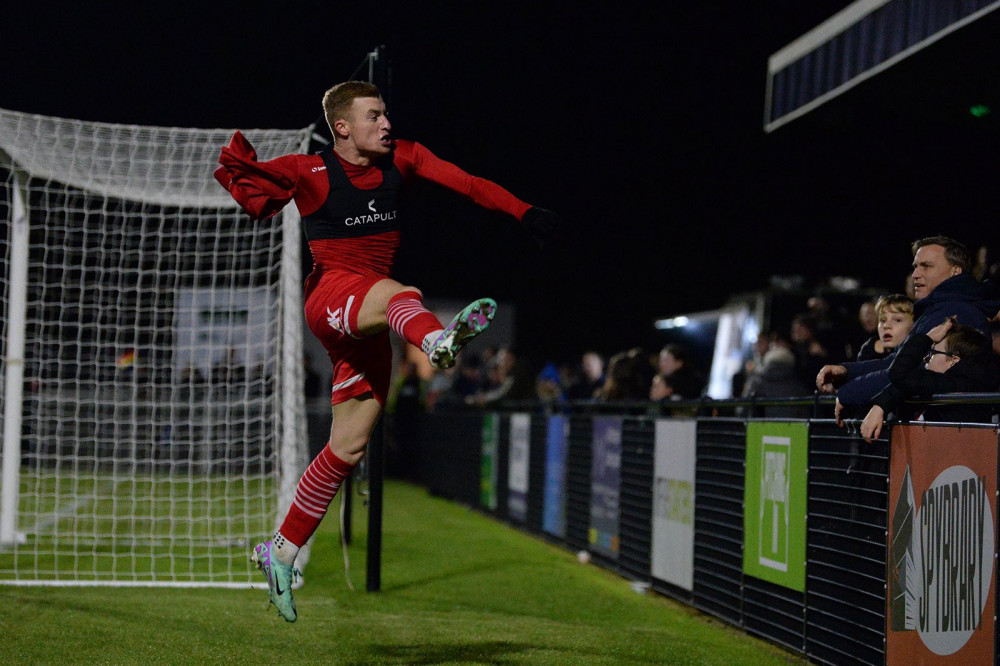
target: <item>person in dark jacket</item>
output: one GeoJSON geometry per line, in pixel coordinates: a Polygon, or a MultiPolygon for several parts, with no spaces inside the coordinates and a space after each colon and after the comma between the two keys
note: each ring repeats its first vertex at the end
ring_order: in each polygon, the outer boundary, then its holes
{"type": "MultiPolygon", "coordinates": [[[[914,256],[912,278],[917,300],[914,304],[914,325],[910,333],[911,337],[925,334],[947,317],[956,316],[958,324],[972,327],[985,333],[989,330],[989,321],[997,317],[1000,305],[995,286],[988,282],[980,284],[969,270],[971,258],[964,245],[943,235],[916,240],[912,246],[914,256]]],[[[892,358],[824,366],[817,375],[816,387],[826,393],[838,393],[838,415],[843,407],[866,407],[872,404],[873,397],[889,385],[888,369],[892,358]]]]}
{"type": "Polygon", "coordinates": [[[661,349],[658,359],[658,371],[663,374],[672,378],[674,386],[674,395],[682,399],[696,399],[700,397],[706,388],[706,378],[698,369],[693,366],[688,351],[684,346],[677,344],[668,344],[661,349]]]}
{"type": "MultiPolygon", "coordinates": [[[[782,346],[775,346],[764,354],[761,369],[748,380],[744,390],[744,397],[754,397],[762,399],[773,398],[810,396],[812,387],[801,379],[796,367],[796,359],[793,352],[782,346]]],[[[807,407],[783,405],[771,405],[757,410],[756,416],[762,416],[766,418],[804,418],[809,416],[811,408],[807,407]]]]}
{"type": "MultiPolygon", "coordinates": [[[[951,316],[925,334],[908,337],[898,350],[889,369],[890,385],[875,397],[873,406],[861,424],[861,435],[869,442],[880,435],[885,414],[907,410],[902,402],[911,398],[925,398],[946,393],[969,392],[991,392],[1000,388],[1000,372],[989,339],[977,329],[956,324],[951,316]]],[[[928,407],[923,411],[924,421],[971,422],[991,422],[992,405],[955,404],[928,407]]],[[[915,418],[917,409],[898,414],[906,419],[915,418]]]]}

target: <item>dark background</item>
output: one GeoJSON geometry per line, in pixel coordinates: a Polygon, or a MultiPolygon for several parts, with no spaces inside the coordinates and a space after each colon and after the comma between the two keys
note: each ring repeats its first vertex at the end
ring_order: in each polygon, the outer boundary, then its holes
{"type": "Polygon", "coordinates": [[[432,297],[468,299],[486,294],[518,306],[518,345],[537,359],[574,359],[586,347],[610,353],[638,344],[652,345],[654,318],[720,307],[731,294],[765,287],[771,275],[802,275],[810,285],[833,275],[855,276],[865,285],[900,291],[911,260],[908,245],[915,238],[945,232],[971,245],[996,245],[998,133],[997,19],[991,13],[813,112],[767,135],[762,128],[767,57],[850,3],[842,1],[775,0],[762,2],[598,3],[512,5],[505,3],[178,3],[150,6],[138,3],[24,3],[5,9],[0,46],[0,108],[115,123],[226,128],[300,128],[318,119],[323,91],[349,76],[373,48],[384,44],[392,65],[390,116],[396,137],[415,139],[471,173],[494,180],[528,202],[560,212],[568,233],[563,243],[540,252],[512,220],[477,208],[431,186],[420,188],[400,267],[401,275],[432,297]],[[967,110],[974,103],[992,104],[993,115],[974,119],[967,110]]]}

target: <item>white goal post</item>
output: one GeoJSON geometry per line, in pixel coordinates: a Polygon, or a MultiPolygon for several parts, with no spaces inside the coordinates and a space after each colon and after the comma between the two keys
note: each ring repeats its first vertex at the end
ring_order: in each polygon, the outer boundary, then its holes
{"type": "MultiPolygon", "coordinates": [[[[0,584],[231,586],[256,585],[258,575],[247,560],[252,543],[269,535],[289,505],[295,484],[308,461],[303,394],[300,222],[294,205],[270,220],[250,220],[211,176],[221,150],[234,130],[143,127],[54,118],[0,109],[0,317],[0,387],[3,402],[0,489],[0,584]]],[[[312,129],[244,131],[264,159],[306,149],[312,129]]]]}

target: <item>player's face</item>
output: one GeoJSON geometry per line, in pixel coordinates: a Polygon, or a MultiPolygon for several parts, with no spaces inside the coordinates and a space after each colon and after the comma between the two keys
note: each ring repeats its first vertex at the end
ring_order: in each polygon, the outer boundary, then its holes
{"type": "Polygon", "coordinates": [[[376,157],[388,154],[392,148],[391,135],[391,125],[387,117],[384,101],[378,98],[355,98],[352,103],[352,107],[349,120],[351,140],[361,155],[372,157],[376,157]]]}
{"type": "Polygon", "coordinates": [[[962,272],[959,267],[950,265],[946,258],[944,246],[936,245],[927,245],[918,249],[914,256],[912,278],[915,297],[919,299],[927,296],[943,281],[962,272]]]}

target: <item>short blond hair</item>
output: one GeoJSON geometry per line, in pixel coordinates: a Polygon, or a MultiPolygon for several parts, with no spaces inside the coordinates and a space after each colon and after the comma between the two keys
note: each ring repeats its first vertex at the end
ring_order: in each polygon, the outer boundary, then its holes
{"type": "Polygon", "coordinates": [[[322,102],[325,119],[333,132],[334,121],[346,118],[352,106],[354,100],[358,98],[374,98],[381,99],[380,89],[373,84],[361,81],[348,81],[335,85],[324,94],[322,102]]]}
{"type": "Polygon", "coordinates": [[[913,306],[913,300],[909,297],[903,294],[893,294],[880,297],[875,304],[876,319],[879,319],[886,310],[891,310],[898,313],[908,315],[912,318],[914,313],[913,306]]]}

